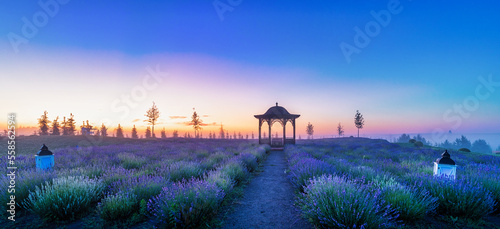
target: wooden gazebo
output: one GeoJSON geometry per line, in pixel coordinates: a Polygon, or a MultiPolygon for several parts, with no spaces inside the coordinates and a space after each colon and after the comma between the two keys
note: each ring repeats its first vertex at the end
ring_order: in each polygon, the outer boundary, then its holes
{"type": "Polygon", "coordinates": [[[272,146],[270,147],[277,148],[283,148],[285,144],[295,144],[296,139],[295,122],[296,117],[297,118],[301,116],[297,114],[291,114],[284,108],[280,106],[276,102],[276,106],[269,108],[265,114],[258,115],[254,115],[255,118],[259,119],[259,144],[268,144],[272,146]],[[272,138],[271,127],[275,122],[279,122],[283,128],[283,138],[272,138]],[[268,139],[262,139],[261,132],[263,122],[267,122],[269,129],[269,135],[268,139]],[[293,129],[293,138],[286,139],[286,126],[287,122],[291,122],[293,129]]]}

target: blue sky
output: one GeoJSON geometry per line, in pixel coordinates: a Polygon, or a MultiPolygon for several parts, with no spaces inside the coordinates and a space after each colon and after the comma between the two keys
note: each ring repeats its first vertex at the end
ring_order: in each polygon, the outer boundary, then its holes
{"type": "MultiPolygon", "coordinates": [[[[27,66],[39,64],[51,68],[64,68],[64,60],[69,59],[77,65],[97,59],[118,63],[113,70],[97,68],[96,72],[114,71],[111,82],[123,81],[124,85],[134,84],[136,75],[123,73],[136,65],[137,73],[146,65],[160,60],[180,78],[190,75],[192,80],[206,78],[236,87],[247,88],[249,93],[262,94],[247,113],[264,111],[277,100],[287,103],[298,113],[304,113],[303,120],[320,123],[319,132],[329,134],[339,121],[350,123],[356,109],[367,112],[374,122],[389,122],[395,115],[399,121],[388,129],[394,132],[430,132],[437,126],[447,129],[452,123],[444,121],[442,117],[446,110],[474,95],[475,88],[480,84],[478,76],[490,76],[500,82],[500,13],[500,3],[493,1],[387,1],[256,1],[241,0],[241,4],[233,6],[227,1],[218,1],[233,9],[224,13],[222,21],[213,5],[214,1],[95,1],[73,1],[59,6],[58,10],[28,43],[20,45],[19,53],[15,53],[9,44],[8,33],[22,35],[23,17],[33,20],[33,16],[44,9],[35,1],[9,1],[0,3],[0,45],[5,66],[27,66]],[[376,22],[370,11],[378,13],[389,8],[394,3],[400,12],[392,15],[389,23],[370,38],[369,44],[351,57],[349,64],[339,47],[342,42],[353,45],[357,26],[364,32],[367,24],[376,22]],[[418,124],[409,122],[407,128],[401,126],[405,119],[418,120],[418,124]],[[188,68],[173,70],[177,66],[184,65],[188,68]],[[212,69],[207,76],[202,71],[212,69]],[[261,81],[261,87],[251,81],[261,81]],[[181,63],[174,61],[179,59],[186,60],[181,63]],[[275,87],[281,83],[287,87],[275,87]]],[[[499,115],[500,87],[497,87],[464,122],[457,130],[463,132],[497,132],[500,127],[499,115]]],[[[2,78],[16,70],[22,78],[34,73],[12,67],[2,73],[2,78]]],[[[381,125],[371,130],[366,126],[367,133],[386,132],[381,125]]],[[[24,112],[37,116],[44,111],[23,108],[24,112]]],[[[204,106],[190,101],[186,107],[204,106]]],[[[249,129],[234,122],[234,128],[249,129]]],[[[40,74],[58,78],[47,71],[40,74]]],[[[226,117],[221,117],[213,122],[222,122],[226,117]]],[[[221,88],[213,87],[215,95],[221,88]]],[[[10,78],[13,84],[22,82],[10,78]]],[[[66,83],[58,81],[59,86],[64,87],[66,83]]],[[[218,113],[207,108],[206,113],[218,113]]],[[[237,109],[244,110],[246,106],[242,105],[237,109]]]]}

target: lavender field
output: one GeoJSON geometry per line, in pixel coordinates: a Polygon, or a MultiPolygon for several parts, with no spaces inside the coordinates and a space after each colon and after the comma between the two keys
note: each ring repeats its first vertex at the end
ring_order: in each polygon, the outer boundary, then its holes
{"type": "Polygon", "coordinates": [[[285,151],[288,157],[289,169],[289,176],[297,191],[298,201],[304,216],[318,228],[498,228],[500,224],[498,216],[500,209],[500,156],[490,155],[450,150],[451,156],[458,166],[456,180],[433,177],[433,161],[440,157],[445,149],[430,147],[416,147],[411,144],[395,144],[382,140],[347,138],[307,141],[295,146],[287,146],[285,151]]]}
{"type": "MultiPolygon", "coordinates": [[[[259,145],[249,140],[186,139],[181,138],[161,139],[133,139],[103,138],[92,146],[81,146],[86,137],[82,136],[55,137],[51,136],[33,137],[21,137],[16,160],[18,167],[16,178],[16,208],[19,218],[15,222],[1,221],[2,228],[208,228],[223,226],[226,219],[220,215],[221,209],[230,208],[246,189],[242,186],[266,159],[270,149],[267,145],[259,145]],[[46,143],[55,154],[55,167],[48,171],[37,171],[35,167],[35,154],[41,142],[46,143]]],[[[498,228],[500,208],[500,160],[499,156],[449,150],[451,157],[458,164],[456,180],[433,177],[432,162],[439,158],[444,149],[426,146],[417,148],[412,144],[398,143],[360,138],[338,138],[298,141],[297,145],[287,145],[284,151],[273,151],[272,154],[285,154],[288,167],[284,172],[294,189],[296,205],[304,218],[317,228],[498,228]]],[[[1,186],[8,187],[8,179],[4,169],[1,186]]],[[[2,191],[0,198],[7,203],[10,195],[2,191]]],[[[8,205],[2,213],[7,219],[8,205]]],[[[2,157],[2,163],[6,165],[6,159],[2,157]]]]}
{"type": "MultiPolygon", "coordinates": [[[[59,227],[87,228],[128,227],[197,227],[213,218],[224,201],[232,195],[233,189],[248,178],[249,173],[254,171],[260,162],[264,159],[269,148],[242,140],[173,139],[159,140],[139,140],[108,138],[101,139],[97,145],[85,147],[78,145],[86,138],[82,136],[55,137],[21,137],[16,162],[18,167],[16,177],[16,211],[20,218],[15,222],[7,222],[8,205],[2,211],[3,219],[2,228],[32,227],[36,228],[59,227]],[[48,171],[37,171],[35,167],[35,159],[34,155],[43,142],[50,147],[55,156],[55,167],[48,171]]],[[[0,196],[1,201],[8,203],[10,194],[6,190],[9,182],[3,165],[1,184],[4,188],[0,196]]],[[[1,157],[1,164],[6,165],[6,157],[1,157]]]]}

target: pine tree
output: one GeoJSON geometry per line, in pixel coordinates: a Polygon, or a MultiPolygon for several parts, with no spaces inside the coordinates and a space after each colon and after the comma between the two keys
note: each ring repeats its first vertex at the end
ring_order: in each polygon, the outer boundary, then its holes
{"type": "Polygon", "coordinates": [[[166,139],[167,138],[165,128],[163,128],[161,132],[161,137],[162,139],[166,139]]]}
{"type": "Polygon", "coordinates": [[[63,121],[61,122],[61,126],[63,133],[62,131],[62,135],[69,135],[69,133],[67,124],[66,117],[63,117],[63,121]]]}
{"type": "Polygon", "coordinates": [[[178,138],[179,134],[178,136],[178,130],[174,130],[173,133],[173,138],[178,138]]]}
{"type": "Polygon", "coordinates": [[[68,134],[69,135],[75,135],[76,127],[76,122],[74,118],[74,116],[71,112],[70,114],[70,118],[67,119],[66,123],[68,134]]]}
{"type": "Polygon", "coordinates": [[[152,137],[151,132],[151,128],[149,126],[146,128],[145,137],[147,138],[151,138],[152,137]]]}
{"type": "Polygon", "coordinates": [[[44,111],[44,114],[38,119],[38,123],[40,130],[40,135],[48,135],[49,126],[48,126],[51,121],[49,120],[47,114],[49,113],[46,111],[44,111]]]}
{"type": "Polygon", "coordinates": [[[107,137],[107,132],[108,128],[102,123],[101,130],[100,128],[101,134],[103,137],[107,137]]]}
{"type": "Polygon", "coordinates": [[[132,129],[131,136],[133,139],[138,139],[137,128],[136,130],[135,124],[132,129]]]}
{"type": "Polygon", "coordinates": [[[50,135],[58,135],[56,136],[60,135],[60,125],[58,121],[58,115],[55,120],[52,123],[52,134],[50,135]]]}
{"type": "Polygon", "coordinates": [[[124,138],[123,130],[120,124],[118,124],[118,126],[116,130],[116,137],[119,138],[124,138]]]}
{"type": "Polygon", "coordinates": [[[360,110],[357,110],[355,116],[355,125],[358,130],[358,139],[359,137],[359,129],[362,129],[364,125],[364,120],[363,115],[358,111],[360,110]]]}
{"type": "Polygon", "coordinates": [[[225,139],[225,131],[224,131],[222,123],[221,122],[221,126],[219,134],[220,138],[221,139],[225,139]]]}

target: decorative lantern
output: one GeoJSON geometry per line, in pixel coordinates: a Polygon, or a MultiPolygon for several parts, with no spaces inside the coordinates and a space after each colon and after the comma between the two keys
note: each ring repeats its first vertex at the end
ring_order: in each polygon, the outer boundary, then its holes
{"type": "Polygon", "coordinates": [[[39,152],[35,156],[36,162],[36,166],[37,170],[46,170],[51,169],[54,165],[54,154],[50,151],[49,151],[47,146],[44,143],[43,145],[39,152]]]}
{"type": "Polygon", "coordinates": [[[446,177],[455,179],[456,175],[456,168],[457,166],[454,161],[450,158],[450,154],[449,154],[446,149],[445,151],[442,155],[442,157],[437,159],[434,163],[434,176],[444,176],[446,177]]]}

